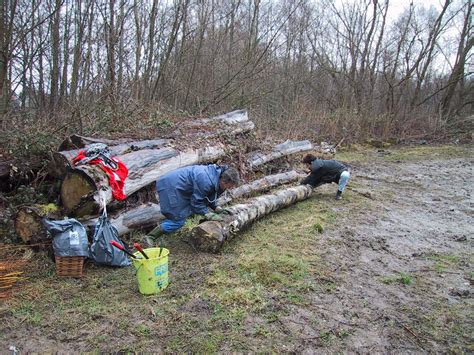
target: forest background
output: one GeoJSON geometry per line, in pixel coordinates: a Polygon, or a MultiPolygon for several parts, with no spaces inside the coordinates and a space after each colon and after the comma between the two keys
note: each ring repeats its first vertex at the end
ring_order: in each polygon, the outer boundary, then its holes
{"type": "Polygon", "coordinates": [[[469,0],[412,1],[380,0],[343,1],[320,0],[176,0],[172,1],[158,0],[0,0],[0,100],[1,152],[3,159],[42,156],[68,134],[140,136],[154,135],[161,127],[169,126],[176,117],[209,116],[239,108],[246,108],[261,132],[282,138],[299,138],[334,141],[344,137],[348,143],[374,138],[397,141],[408,138],[443,138],[455,136],[461,139],[471,140],[474,95],[473,84],[473,2],[469,0]]]}

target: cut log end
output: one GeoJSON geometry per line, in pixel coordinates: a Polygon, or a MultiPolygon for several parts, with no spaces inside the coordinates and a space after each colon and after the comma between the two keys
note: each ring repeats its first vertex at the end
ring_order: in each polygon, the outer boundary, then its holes
{"type": "Polygon", "coordinates": [[[14,223],[16,232],[23,242],[31,244],[42,242],[50,239],[42,222],[42,217],[59,218],[59,212],[57,208],[53,203],[49,205],[35,205],[22,207],[16,215],[14,223]]]}
{"type": "Polygon", "coordinates": [[[17,233],[23,241],[23,242],[28,243],[36,238],[42,231],[43,225],[42,227],[41,221],[32,214],[24,210],[20,210],[16,218],[15,223],[15,229],[17,233]]]}
{"type": "Polygon", "coordinates": [[[194,228],[191,233],[191,241],[195,247],[199,250],[204,251],[215,253],[219,252],[225,240],[225,236],[223,234],[223,228],[220,222],[214,221],[209,221],[202,223],[194,228]]]}
{"type": "Polygon", "coordinates": [[[93,202],[89,200],[89,203],[84,204],[85,198],[96,191],[95,185],[86,176],[76,172],[72,172],[67,174],[61,185],[61,202],[68,212],[74,211],[76,214],[80,209],[81,211],[80,215],[92,214],[95,207],[93,202]]]}
{"type": "Polygon", "coordinates": [[[307,185],[301,185],[277,191],[273,194],[263,195],[250,200],[245,204],[235,205],[229,208],[232,214],[221,222],[204,222],[193,228],[191,232],[192,241],[196,248],[202,251],[218,252],[223,245],[225,241],[231,239],[240,231],[247,227],[254,221],[278,210],[308,198],[312,192],[311,186],[307,185]]]}

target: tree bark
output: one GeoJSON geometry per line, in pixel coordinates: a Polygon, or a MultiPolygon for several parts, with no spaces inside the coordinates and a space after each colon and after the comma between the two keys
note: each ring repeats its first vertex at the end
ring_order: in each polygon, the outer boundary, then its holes
{"type": "MultiPolygon", "coordinates": [[[[166,139],[145,140],[139,141],[130,141],[126,143],[117,144],[118,142],[128,140],[128,139],[115,141],[115,145],[109,147],[112,156],[116,156],[123,155],[130,152],[146,149],[155,149],[164,147],[170,144],[172,140],[166,139]]],[[[52,153],[48,171],[51,176],[58,177],[62,177],[66,175],[69,170],[73,169],[72,159],[78,154],[81,149],[73,149],[71,150],[66,150],[52,153]]],[[[72,140],[80,139],[75,146],[80,146],[80,148],[86,148],[93,142],[101,142],[106,144],[114,141],[105,139],[96,139],[78,136],[71,136],[72,140]]],[[[65,143],[64,141],[61,145],[62,147],[65,143]]]]}
{"type": "Polygon", "coordinates": [[[293,187],[278,191],[273,194],[265,195],[257,197],[244,204],[235,205],[229,208],[233,215],[226,217],[225,221],[220,222],[216,221],[207,221],[200,224],[191,230],[191,241],[198,250],[216,253],[220,251],[225,242],[232,239],[237,233],[255,221],[271,213],[300,201],[307,199],[312,194],[312,188],[308,185],[300,185],[302,186],[293,187]]]}
{"type": "Polygon", "coordinates": [[[217,205],[221,206],[225,205],[229,203],[233,200],[254,194],[260,192],[265,191],[273,187],[293,182],[303,178],[307,175],[299,173],[296,171],[292,170],[287,172],[271,175],[265,176],[265,177],[248,183],[240,186],[225,193],[217,200],[217,205]]]}
{"type": "Polygon", "coordinates": [[[74,134],[66,138],[59,146],[58,150],[63,151],[80,148],[84,148],[88,145],[96,143],[103,143],[107,145],[114,145],[126,143],[133,141],[133,139],[129,138],[112,139],[100,138],[87,137],[79,135],[74,134]]]}
{"type": "Polygon", "coordinates": [[[52,40],[51,47],[51,52],[52,64],[50,85],[51,89],[50,94],[50,107],[53,112],[56,108],[58,100],[59,81],[60,71],[59,67],[60,55],[60,9],[62,5],[62,0],[55,0],[55,14],[51,22],[51,36],[52,40]]]}
{"type": "MultiPolygon", "coordinates": [[[[153,228],[161,221],[166,218],[161,213],[159,204],[151,203],[143,204],[127,211],[123,212],[116,216],[109,219],[111,223],[117,230],[120,237],[135,230],[143,230],[153,228]]],[[[94,228],[98,220],[98,218],[82,221],[83,225],[88,228],[94,228]]]]}
{"type": "MultiPolygon", "coordinates": [[[[240,133],[254,127],[253,123],[248,120],[247,111],[241,110],[208,119],[180,123],[180,131],[176,138],[178,147],[164,147],[157,149],[144,149],[116,155],[128,167],[129,175],[125,181],[124,194],[129,195],[152,183],[158,178],[173,170],[190,165],[215,161],[225,154],[225,147],[218,138],[223,134],[229,134],[229,130],[240,133]]],[[[107,204],[112,201],[112,192],[109,186],[107,177],[100,167],[92,165],[79,165],[67,173],[61,185],[61,196],[62,202],[68,213],[78,216],[83,216],[89,214],[95,214],[98,210],[100,199],[98,191],[104,196],[107,204]]],[[[73,153],[64,153],[56,156],[60,166],[61,161],[66,164],[71,164],[70,160],[73,153]]]]}
{"type": "MultiPolygon", "coordinates": [[[[193,149],[193,148],[182,151],[169,147],[158,149],[146,149],[128,153],[117,157],[128,167],[129,175],[125,181],[124,192],[127,196],[152,183],[158,178],[169,172],[185,166],[214,161],[223,156],[225,152],[223,144],[217,143],[216,145],[193,149]]],[[[106,203],[110,203],[113,199],[107,176],[100,168],[92,165],[79,165],[67,174],[61,186],[61,201],[68,212],[76,216],[83,216],[97,213],[101,198],[105,198],[106,203]]]]}
{"type": "MultiPolygon", "coordinates": [[[[132,232],[134,230],[145,230],[154,227],[165,218],[161,213],[159,204],[153,203],[147,203],[121,213],[111,218],[111,223],[118,231],[119,236],[132,232]]],[[[235,199],[250,195],[254,193],[260,192],[276,186],[292,182],[304,176],[295,171],[289,171],[289,172],[267,176],[261,179],[253,181],[232,190],[220,197],[217,201],[217,206],[222,206],[230,202],[235,199]]],[[[93,228],[97,222],[98,218],[81,221],[87,228],[93,228]]]]}
{"type": "MultiPolygon", "coordinates": [[[[73,169],[72,160],[79,152],[81,148],[87,148],[90,144],[101,143],[108,145],[112,156],[119,156],[134,151],[146,149],[156,149],[168,146],[172,143],[172,139],[155,139],[135,141],[130,138],[112,139],[86,137],[78,135],[71,135],[60,144],[58,151],[51,154],[51,160],[49,166],[49,175],[56,177],[62,177],[66,175],[70,169],[73,169]]],[[[216,135],[224,135],[233,136],[253,130],[255,126],[253,122],[249,120],[247,111],[243,110],[237,110],[225,114],[210,118],[195,120],[184,122],[181,125],[184,130],[188,129],[194,132],[186,134],[186,141],[192,141],[191,137],[199,138],[203,134],[207,134],[208,128],[216,130],[216,135]],[[224,128],[215,127],[214,123],[221,124],[225,124],[224,128]]],[[[183,137],[175,137],[180,140],[183,137]]]]}
{"type": "Polygon", "coordinates": [[[461,105],[453,105],[455,91],[459,84],[464,82],[466,60],[470,51],[474,46],[474,36],[469,37],[469,32],[472,28],[471,21],[472,23],[472,10],[474,6],[473,2],[466,4],[467,7],[462,30],[459,41],[456,59],[455,63],[448,80],[448,86],[441,100],[440,105],[442,115],[450,118],[452,107],[461,105]]]}
{"type": "Polygon", "coordinates": [[[268,162],[284,156],[306,151],[312,150],[314,147],[312,143],[308,140],[302,141],[294,141],[288,140],[283,143],[275,146],[272,152],[267,154],[259,152],[253,153],[248,161],[251,168],[259,166],[268,162]]]}

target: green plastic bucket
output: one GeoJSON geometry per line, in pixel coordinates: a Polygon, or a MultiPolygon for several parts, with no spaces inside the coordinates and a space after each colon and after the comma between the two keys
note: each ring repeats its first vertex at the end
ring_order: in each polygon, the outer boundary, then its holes
{"type": "Polygon", "coordinates": [[[169,250],[165,248],[148,248],[143,250],[150,259],[145,259],[139,251],[133,254],[142,259],[132,259],[133,264],[136,269],[136,275],[138,283],[139,292],[145,295],[157,294],[168,286],[169,281],[168,276],[168,262],[169,250]],[[161,249],[161,255],[159,254],[161,249]]]}

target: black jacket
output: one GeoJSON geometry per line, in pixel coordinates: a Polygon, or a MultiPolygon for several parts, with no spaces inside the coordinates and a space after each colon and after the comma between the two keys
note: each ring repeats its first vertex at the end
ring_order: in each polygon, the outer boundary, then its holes
{"type": "Polygon", "coordinates": [[[340,162],[333,160],[328,160],[314,159],[311,164],[311,173],[300,184],[309,184],[315,187],[319,186],[326,183],[330,183],[334,182],[338,184],[340,176],[343,171],[347,171],[349,167],[340,162]]]}

